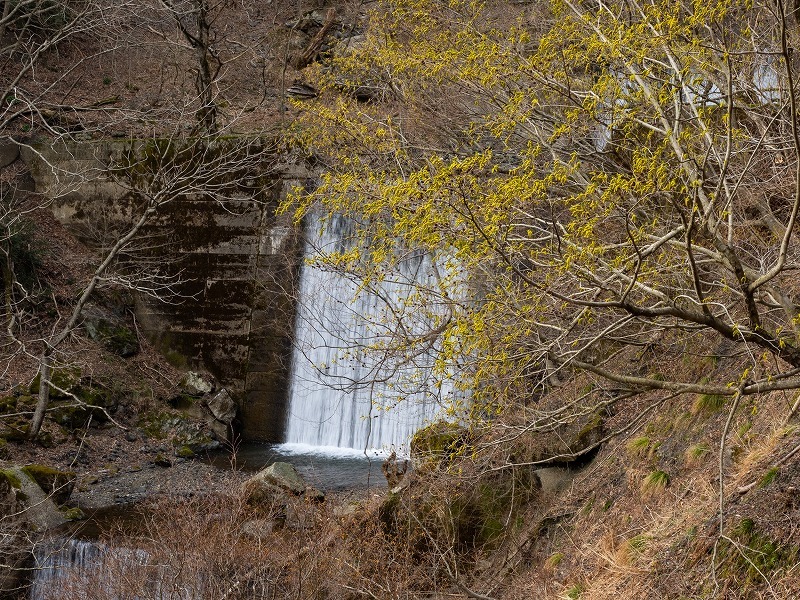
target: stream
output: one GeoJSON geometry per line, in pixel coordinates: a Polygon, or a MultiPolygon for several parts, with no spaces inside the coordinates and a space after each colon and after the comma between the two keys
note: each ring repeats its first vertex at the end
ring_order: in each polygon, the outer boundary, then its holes
{"type": "MultiPolygon", "coordinates": [[[[137,504],[116,504],[100,510],[91,511],[86,520],[65,525],[37,544],[34,553],[34,573],[28,599],[33,600],[49,600],[57,596],[58,590],[68,578],[84,578],[100,588],[96,590],[85,590],[85,595],[75,600],[92,599],[95,592],[102,594],[104,579],[110,577],[108,565],[131,561],[147,562],[148,556],[141,550],[121,548],[110,549],[98,540],[112,529],[130,534],[136,532],[141,520],[137,504]]],[[[236,469],[246,473],[254,473],[274,462],[282,461],[292,463],[307,483],[326,493],[377,488],[385,489],[386,483],[381,470],[384,455],[373,451],[367,455],[351,450],[315,448],[298,445],[275,445],[255,443],[246,443],[239,446],[235,454],[218,453],[207,456],[207,462],[220,470],[236,469]]],[[[160,598],[160,592],[154,591],[152,598],[160,598]]],[[[131,597],[131,600],[151,600],[147,598],[131,597]]]]}

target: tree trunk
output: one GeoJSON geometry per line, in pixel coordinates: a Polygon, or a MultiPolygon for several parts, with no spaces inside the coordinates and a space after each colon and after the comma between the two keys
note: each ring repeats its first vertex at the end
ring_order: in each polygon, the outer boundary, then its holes
{"type": "Polygon", "coordinates": [[[198,5],[196,22],[198,35],[196,50],[198,61],[198,72],[196,86],[201,106],[198,113],[200,124],[205,133],[212,133],[216,131],[216,124],[217,108],[215,103],[212,84],[214,79],[209,55],[211,51],[210,44],[210,25],[207,4],[205,0],[201,0],[198,5]]]}
{"type": "MultiPolygon", "coordinates": [[[[0,16],[0,42],[4,36],[9,19],[9,14],[10,16],[12,2],[10,0],[6,0],[3,4],[2,18],[0,16]]],[[[0,44],[0,48],[2,46],[1,42],[0,44]]]]}
{"type": "Polygon", "coordinates": [[[49,402],[50,390],[50,380],[52,368],[52,348],[48,347],[45,351],[40,362],[39,374],[40,378],[38,399],[29,432],[29,439],[34,440],[39,434],[49,402]]]}

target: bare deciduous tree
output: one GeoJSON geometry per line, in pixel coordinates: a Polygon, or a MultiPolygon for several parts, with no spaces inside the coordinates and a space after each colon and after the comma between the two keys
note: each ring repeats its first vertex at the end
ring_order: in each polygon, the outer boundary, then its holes
{"type": "Polygon", "coordinates": [[[161,267],[166,261],[141,260],[147,257],[147,252],[136,248],[142,233],[162,213],[166,206],[178,199],[192,197],[219,204],[231,211],[237,210],[237,204],[244,197],[256,202],[266,189],[276,162],[276,141],[271,138],[231,136],[226,128],[210,135],[196,138],[173,137],[132,143],[107,165],[108,173],[127,190],[132,204],[130,212],[119,219],[117,228],[100,254],[93,272],[84,286],[76,303],[69,308],[69,316],[53,328],[53,333],[42,340],[44,347],[39,370],[41,378],[39,396],[29,432],[31,439],[38,435],[49,401],[53,356],[60,345],[72,334],[81,321],[82,311],[95,290],[103,286],[119,286],[152,296],[163,301],[180,301],[180,274],[165,272],[161,267]]]}
{"type": "MultiPolygon", "coordinates": [[[[532,413],[527,427],[547,427],[580,414],[586,416],[631,393],[750,395],[800,387],[795,273],[797,257],[791,240],[800,208],[795,69],[788,9],[781,2],[696,10],[679,3],[561,3],[537,15],[539,25],[493,26],[505,17],[465,4],[442,11],[432,4],[393,4],[376,18],[365,42],[320,73],[321,100],[307,104],[300,139],[329,171],[321,186],[299,202],[298,215],[307,214],[318,201],[330,215],[345,215],[360,225],[353,244],[366,252],[331,252],[325,262],[368,284],[398,268],[402,248],[418,249],[467,273],[468,299],[453,292],[466,280],[447,276],[433,289],[420,288],[433,302],[447,305],[448,323],[429,332],[446,351],[442,360],[458,363],[479,414],[494,414],[497,406],[527,407],[554,382],[583,372],[596,391],[557,412],[532,413]],[[712,350],[725,344],[742,363],[741,381],[727,374],[701,381],[693,371],[667,378],[641,356],[712,350]],[[383,104],[341,97],[342,82],[370,83],[387,91],[383,104]]],[[[425,336],[409,336],[404,349],[396,336],[398,355],[430,340],[425,336]]]]}

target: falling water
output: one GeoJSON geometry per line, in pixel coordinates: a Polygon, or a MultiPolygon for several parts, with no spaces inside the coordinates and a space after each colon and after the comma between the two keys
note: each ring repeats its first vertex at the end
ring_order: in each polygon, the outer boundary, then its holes
{"type": "Polygon", "coordinates": [[[101,559],[102,549],[96,544],[89,541],[74,539],[54,538],[45,541],[37,545],[35,553],[35,572],[30,593],[30,600],[47,600],[53,596],[52,590],[56,590],[63,579],[85,573],[95,568],[101,559]]]}
{"type": "Polygon", "coordinates": [[[203,591],[208,578],[189,569],[183,578],[166,564],[161,564],[142,549],[109,546],[97,541],[58,536],[54,536],[39,543],[34,551],[34,571],[29,596],[29,600],[153,600],[157,599],[184,600],[207,600],[203,591]]]}
{"type": "Polygon", "coordinates": [[[334,217],[326,222],[314,216],[309,222],[306,255],[312,262],[304,266],[301,276],[286,439],[288,447],[326,447],[329,452],[393,448],[403,453],[415,430],[435,417],[447,395],[452,393],[452,385],[434,374],[437,352],[434,336],[424,349],[411,353],[406,350],[380,351],[400,336],[421,338],[434,330],[443,314],[431,305],[420,306],[417,291],[422,287],[436,287],[437,269],[428,256],[410,251],[395,269],[369,291],[359,290],[360,282],[338,272],[312,263],[314,258],[332,252],[348,250],[353,224],[343,217],[334,217]]]}

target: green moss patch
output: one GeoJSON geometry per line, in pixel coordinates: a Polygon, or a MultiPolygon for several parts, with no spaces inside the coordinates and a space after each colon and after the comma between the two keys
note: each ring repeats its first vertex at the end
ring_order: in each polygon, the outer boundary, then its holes
{"type": "Polygon", "coordinates": [[[6,414],[11,413],[16,411],[17,401],[17,396],[8,396],[6,397],[0,398],[0,414],[6,414]]]}
{"type": "Polygon", "coordinates": [[[764,578],[795,568],[798,560],[798,545],[781,542],[772,538],[760,530],[752,519],[744,518],[732,529],[730,536],[736,543],[723,539],[720,543],[721,572],[724,576],[736,581],[744,588],[762,586],[764,578]]]}
{"type": "MultiPolygon", "coordinates": [[[[70,397],[69,394],[79,385],[81,378],[81,370],[75,367],[53,369],[50,376],[51,386],[50,395],[51,399],[65,399],[70,397]]],[[[37,374],[29,388],[30,394],[35,396],[39,394],[40,388],[41,375],[37,374]]]]}
{"type": "Polygon", "coordinates": [[[4,479],[11,488],[16,489],[21,489],[22,485],[21,481],[19,477],[15,471],[11,469],[0,469],[0,478],[4,479]]]}
{"type": "Polygon", "coordinates": [[[139,340],[134,331],[123,325],[113,323],[105,319],[100,319],[93,321],[87,321],[84,326],[91,339],[101,342],[109,351],[119,356],[126,358],[133,356],[139,352],[140,348],[139,340]]]}
{"type": "Polygon", "coordinates": [[[75,472],[63,471],[44,465],[38,464],[23,466],[21,470],[40,486],[40,488],[51,497],[56,504],[64,504],[69,498],[75,485],[76,477],[75,472]]]}
{"type": "Polygon", "coordinates": [[[467,434],[467,430],[458,424],[441,421],[429,425],[417,431],[412,438],[410,444],[411,456],[416,468],[423,466],[441,465],[462,452],[465,446],[467,434]]]}

